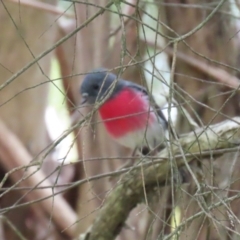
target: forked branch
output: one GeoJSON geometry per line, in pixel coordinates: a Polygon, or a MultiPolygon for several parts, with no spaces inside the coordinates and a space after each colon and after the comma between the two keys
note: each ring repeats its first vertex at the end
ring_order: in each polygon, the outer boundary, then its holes
{"type": "Polygon", "coordinates": [[[165,184],[166,178],[171,168],[170,162],[175,158],[177,167],[182,167],[198,157],[204,157],[216,154],[222,154],[230,149],[233,150],[237,150],[236,146],[239,144],[240,138],[240,118],[237,117],[217,124],[198,129],[194,132],[182,136],[179,140],[172,143],[171,150],[165,149],[159,153],[156,160],[148,162],[148,160],[140,166],[135,168],[131,171],[123,175],[121,182],[111,191],[97,216],[93,225],[89,232],[80,238],[81,239],[96,240],[113,240],[118,235],[128,216],[132,209],[138,204],[144,202],[144,191],[149,192],[153,192],[156,186],[163,185],[165,184]]]}

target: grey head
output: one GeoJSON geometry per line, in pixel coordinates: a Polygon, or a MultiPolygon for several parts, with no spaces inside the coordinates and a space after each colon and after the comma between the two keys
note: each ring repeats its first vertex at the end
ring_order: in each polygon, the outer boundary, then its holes
{"type": "Polygon", "coordinates": [[[86,75],[84,79],[80,88],[80,92],[82,96],[82,100],[81,104],[87,103],[92,104],[93,104],[104,99],[108,96],[109,97],[111,97],[124,87],[124,81],[118,80],[117,82],[117,76],[111,73],[107,72],[107,70],[105,69],[99,68],[101,69],[97,69],[90,73],[86,75]]]}

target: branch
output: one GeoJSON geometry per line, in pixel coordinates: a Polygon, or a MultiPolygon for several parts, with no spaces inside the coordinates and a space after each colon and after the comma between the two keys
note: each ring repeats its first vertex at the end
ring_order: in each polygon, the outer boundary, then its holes
{"type": "MultiPolygon", "coordinates": [[[[28,187],[34,190],[38,186],[50,186],[51,184],[49,181],[39,168],[36,163],[34,164],[32,156],[28,152],[19,140],[5,125],[1,120],[0,122],[0,157],[1,163],[5,169],[5,170],[10,172],[6,176],[10,175],[11,179],[16,183],[14,186],[19,184],[21,188],[21,186],[28,187]]],[[[29,191],[25,196],[29,201],[44,198],[47,200],[40,201],[38,206],[41,211],[45,212],[47,216],[52,216],[53,222],[57,225],[60,230],[66,229],[65,232],[67,235],[73,237],[75,233],[74,232],[74,228],[70,227],[69,226],[77,221],[77,216],[67,203],[62,196],[58,195],[48,198],[53,195],[53,190],[49,189],[40,189],[42,190],[29,191]]],[[[7,179],[5,178],[1,181],[1,185],[7,179]]],[[[8,190],[1,194],[1,196],[5,194],[8,190]]]]}
{"type": "Polygon", "coordinates": [[[70,18],[74,18],[75,17],[74,14],[70,13],[67,13],[65,9],[64,11],[53,5],[46,3],[37,1],[27,0],[20,0],[22,1],[16,0],[9,0],[9,1],[14,3],[19,4],[30,7],[47,12],[51,13],[52,14],[65,16],[70,18]]]}
{"type": "Polygon", "coordinates": [[[106,6],[101,8],[98,12],[91,17],[86,20],[83,24],[75,29],[70,33],[58,41],[52,46],[42,53],[34,58],[34,60],[27,64],[17,72],[14,74],[7,80],[2,84],[0,86],[0,91],[7,86],[12,82],[18,77],[26,71],[32,66],[49,53],[53,51],[54,49],[62,44],[66,41],[71,37],[73,36],[79,31],[85,27],[91,22],[113,5],[113,3],[111,0],[106,6]]]}
{"type": "MultiPolygon", "coordinates": [[[[163,159],[155,164],[152,163],[143,167],[134,168],[130,173],[126,173],[122,178],[122,180],[108,196],[95,221],[90,231],[84,239],[93,240],[112,240],[118,235],[131,210],[144,199],[144,189],[148,192],[153,191],[156,186],[164,184],[171,167],[168,149],[165,149],[158,154],[159,159],[163,159]]],[[[208,151],[210,155],[214,153],[214,150],[221,149],[226,149],[236,147],[240,139],[240,118],[237,117],[218,124],[209,126],[205,128],[201,128],[182,137],[178,141],[173,143],[171,147],[172,152],[171,156],[175,156],[183,151],[185,156],[185,157],[176,159],[177,167],[185,166],[184,159],[188,162],[190,162],[198,156],[205,156],[204,152],[208,151]]]]}
{"type": "MultiPolygon", "coordinates": [[[[191,66],[200,71],[206,74],[207,74],[215,79],[219,82],[223,83],[224,85],[234,89],[238,89],[240,85],[240,79],[224,70],[220,68],[212,66],[205,62],[196,58],[186,54],[178,51],[176,54],[177,58],[180,59],[191,66]]],[[[164,49],[164,50],[168,55],[173,56],[174,52],[172,48],[168,47],[167,48],[163,48],[162,46],[150,41],[146,41],[148,45],[155,48],[156,47],[160,49],[164,49]]]]}

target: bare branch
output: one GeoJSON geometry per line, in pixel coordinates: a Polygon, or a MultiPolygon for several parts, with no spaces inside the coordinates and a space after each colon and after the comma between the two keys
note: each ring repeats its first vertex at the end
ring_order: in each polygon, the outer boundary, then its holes
{"type": "Polygon", "coordinates": [[[42,53],[34,59],[34,60],[27,64],[21,69],[13,75],[7,80],[2,84],[0,86],[0,91],[7,86],[23,73],[32,66],[49,53],[53,51],[55,48],[59,46],[73,36],[79,31],[85,27],[92,21],[100,15],[104,13],[106,9],[108,9],[113,3],[111,2],[106,5],[106,6],[101,8],[96,14],[89,18],[82,24],[70,33],[63,38],[58,41],[51,47],[42,53]]]}
{"type": "MultiPolygon", "coordinates": [[[[32,189],[39,185],[42,186],[51,185],[51,184],[39,168],[38,166],[31,164],[32,160],[33,159],[19,140],[4,124],[1,120],[0,122],[0,156],[1,162],[4,167],[6,171],[10,171],[15,168],[17,168],[15,172],[13,170],[10,176],[14,182],[19,183],[20,186],[26,186],[32,189]]],[[[53,221],[61,230],[66,229],[65,231],[70,237],[74,236],[74,228],[67,228],[70,225],[74,223],[77,219],[76,215],[67,203],[62,196],[58,195],[59,196],[54,196],[54,204],[53,202],[53,198],[48,198],[44,201],[39,202],[39,207],[45,212],[47,216],[52,216],[53,221]]],[[[25,196],[29,200],[35,200],[40,198],[47,197],[51,196],[53,193],[51,189],[43,189],[40,191],[31,191],[25,196]]]]}
{"type": "Polygon", "coordinates": [[[40,10],[44,11],[57,15],[62,15],[70,18],[74,18],[75,17],[74,14],[70,13],[66,13],[68,12],[62,10],[57,7],[47,3],[37,1],[25,0],[20,0],[22,1],[16,0],[8,0],[14,3],[19,4],[30,7],[40,10]]]}
{"type": "Polygon", "coordinates": [[[185,62],[191,66],[204,73],[207,74],[215,79],[219,82],[223,83],[225,85],[234,89],[240,88],[239,87],[240,83],[240,79],[224,70],[218,67],[215,67],[210,65],[203,61],[181,52],[174,53],[173,49],[169,47],[165,48],[161,47],[160,45],[156,45],[156,44],[157,43],[148,41],[147,44],[152,47],[156,47],[160,49],[164,49],[164,53],[165,52],[171,56],[173,56],[173,54],[176,54],[177,58],[185,62]]]}
{"type": "MultiPolygon", "coordinates": [[[[115,238],[120,231],[131,210],[137,206],[137,204],[141,203],[144,196],[143,189],[145,188],[147,192],[152,192],[157,185],[164,184],[171,167],[170,163],[173,159],[164,159],[159,163],[145,166],[144,169],[136,168],[123,176],[122,180],[111,193],[107,198],[94,223],[90,233],[86,235],[88,240],[99,239],[109,240],[115,238]],[[145,186],[142,185],[142,170],[144,174],[145,186]]],[[[179,141],[172,144],[172,156],[179,154],[182,150],[185,154],[189,154],[185,159],[189,162],[193,160],[204,151],[209,151],[211,155],[213,150],[218,149],[230,148],[236,146],[240,139],[240,118],[233,118],[232,120],[228,120],[218,124],[209,126],[208,128],[201,128],[180,138],[179,141]]],[[[157,157],[162,158],[169,158],[169,153],[167,149],[162,150],[157,157]]],[[[184,160],[182,158],[176,160],[178,167],[184,166],[184,160]]]]}

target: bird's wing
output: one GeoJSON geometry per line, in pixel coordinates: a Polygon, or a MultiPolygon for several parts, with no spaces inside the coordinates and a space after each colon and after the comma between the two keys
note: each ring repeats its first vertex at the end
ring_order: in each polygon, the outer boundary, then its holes
{"type": "Polygon", "coordinates": [[[156,103],[154,98],[151,94],[151,102],[158,115],[163,121],[166,127],[166,129],[168,129],[175,140],[177,140],[178,137],[177,135],[177,138],[176,138],[173,130],[171,125],[169,123],[162,111],[160,106],[156,103]]]}

